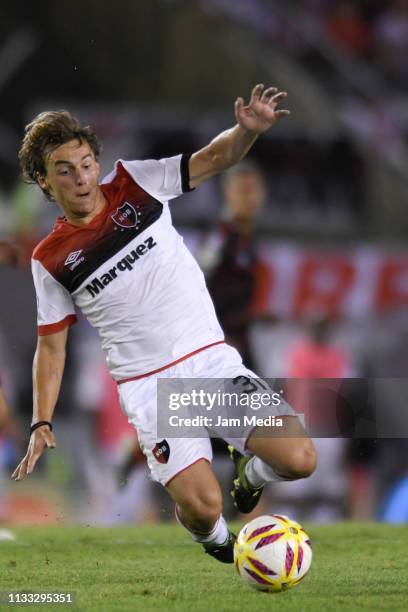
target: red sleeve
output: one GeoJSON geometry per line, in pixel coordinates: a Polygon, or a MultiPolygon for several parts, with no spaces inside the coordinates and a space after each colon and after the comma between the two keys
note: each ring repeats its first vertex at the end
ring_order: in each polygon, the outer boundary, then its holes
{"type": "Polygon", "coordinates": [[[76,315],[69,315],[60,321],[55,323],[44,325],[39,325],[37,329],[38,329],[38,335],[41,336],[50,335],[62,331],[65,327],[70,326],[76,323],[77,319],[76,315]]]}

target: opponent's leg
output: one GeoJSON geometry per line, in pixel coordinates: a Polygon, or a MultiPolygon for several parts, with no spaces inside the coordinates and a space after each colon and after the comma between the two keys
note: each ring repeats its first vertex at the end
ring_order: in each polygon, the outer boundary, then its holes
{"type": "Polygon", "coordinates": [[[205,460],[201,459],[175,476],[166,486],[170,494],[176,503],[176,516],[179,522],[191,533],[194,540],[201,543],[204,547],[206,552],[221,561],[227,563],[233,563],[233,545],[236,537],[230,532],[222,515],[222,494],[217,480],[209,463],[205,460]]]}
{"type": "Polygon", "coordinates": [[[282,416],[283,426],[278,429],[274,427],[258,427],[252,431],[245,446],[254,456],[250,457],[242,455],[232,448],[230,449],[231,455],[236,465],[237,473],[232,493],[236,505],[241,512],[248,513],[256,507],[266,482],[294,480],[307,477],[313,473],[317,460],[316,453],[313,443],[296,416],[282,416]]]}

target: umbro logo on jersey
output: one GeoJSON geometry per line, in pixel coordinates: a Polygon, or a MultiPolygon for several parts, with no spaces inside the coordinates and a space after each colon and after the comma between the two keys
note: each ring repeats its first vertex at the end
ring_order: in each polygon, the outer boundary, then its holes
{"type": "Polygon", "coordinates": [[[65,266],[75,263],[78,258],[82,252],[82,249],[76,251],[74,251],[69,254],[66,259],[64,265],[65,266]]]}
{"type": "Polygon", "coordinates": [[[90,293],[91,297],[95,297],[101,291],[117,277],[119,273],[132,270],[134,264],[138,259],[146,254],[150,250],[157,245],[153,238],[154,237],[149,237],[133,249],[113,266],[110,270],[98,277],[94,278],[86,287],[87,291],[90,293]]]}
{"type": "Polygon", "coordinates": [[[168,443],[165,439],[160,442],[158,442],[152,450],[153,454],[158,462],[165,464],[168,462],[170,454],[170,448],[168,443]]]}
{"type": "Polygon", "coordinates": [[[70,253],[66,259],[64,265],[64,266],[68,266],[69,264],[69,268],[72,272],[79,264],[86,260],[84,256],[80,257],[81,254],[83,250],[82,249],[70,253]]]}
{"type": "Polygon", "coordinates": [[[123,228],[137,228],[140,224],[140,214],[135,209],[133,205],[126,201],[121,206],[116,209],[115,213],[111,215],[112,220],[119,226],[123,228]]]}

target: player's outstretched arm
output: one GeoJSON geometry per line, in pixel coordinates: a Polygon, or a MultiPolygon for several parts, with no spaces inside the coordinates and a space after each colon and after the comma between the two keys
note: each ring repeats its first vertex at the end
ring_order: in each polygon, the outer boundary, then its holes
{"type": "Polygon", "coordinates": [[[243,159],[259,135],[271,128],[278,120],[291,114],[288,110],[278,109],[278,105],[287,96],[286,92],[279,92],[277,88],[273,87],[265,89],[263,84],[254,86],[249,103],[245,105],[244,101],[240,96],[235,103],[235,115],[237,122],[236,126],[220,134],[205,147],[192,155],[189,163],[190,187],[194,188],[205,180],[232,166],[243,159]]]}
{"type": "MultiPolygon", "coordinates": [[[[39,337],[33,365],[33,414],[32,425],[41,421],[51,422],[59,392],[65,364],[65,355],[68,332],[68,326],[64,329],[56,333],[39,337]]],[[[27,453],[12,474],[12,480],[22,480],[27,474],[31,474],[38,460],[46,448],[55,448],[56,444],[54,435],[47,425],[43,425],[34,430],[30,437],[27,453]]]]}

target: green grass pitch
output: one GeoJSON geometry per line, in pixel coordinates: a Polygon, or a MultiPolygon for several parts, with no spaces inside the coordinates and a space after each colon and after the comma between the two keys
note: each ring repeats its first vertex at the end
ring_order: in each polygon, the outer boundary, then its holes
{"type": "MultiPolygon", "coordinates": [[[[0,591],[4,591],[75,592],[75,605],[32,605],[35,609],[50,610],[74,609],[128,612],[133,610],[193,612],[244,611],[319,611],[407,610],[408,594],[408,528],[383,525],[342,523],[334,526],[305,526],[312,540],[314,557],[310,573],[300,585],[291,591],[277,594],[258,593],[246,586],[235,572],[233,565],[224,565],[205,555],[181,528],[175,525],[139,526],[126,528],[48,527],[19,528],[15,530],[17,538],[14,542],[0,542],[0,591]]],[[[14,609],[18,606],[0,605],[0,611],[14,609]]]]}

